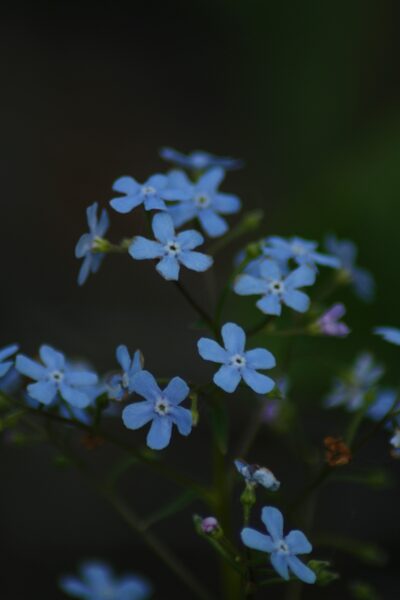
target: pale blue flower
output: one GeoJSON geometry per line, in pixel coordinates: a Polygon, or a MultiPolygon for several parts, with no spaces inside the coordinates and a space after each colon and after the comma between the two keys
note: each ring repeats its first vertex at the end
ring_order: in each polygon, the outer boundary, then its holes
{"type": "Polygon", "coordinates": [[[168,209],[177,228],[194,219],[198,219],[203,230],[210,237],[219,237],[228,231],[228,222],[220,215],[228,215],[236,213],[240,210],[241,203],[239,199],[236,195],[219,192],[218,188],[224,177],[225,173],[222,168],[214,168],[204,173],[194,184],[182,171],[172,171],[169,175],[171,185],[174,185],[189,194],[189,200],[180,202],[168,209]]]}
{"type": "Polygon", "coordinates": [[[257,301],[256,305],[263,313],[273,315],[280,315],[282,310],[282,303],[299,312],[305,313],[308,309],[310,304],[310,298],[303,292],[298,289],[304,286],[309,286],[314,284],[316,276],[314,269],[304,265],[299,267],[285,276],[277,263],[271,260],[265,259],[260,265],[260,277],[256,277],[248,274],[242,274],[237,277],[234,286],[234,291],[240,295],[261,295],[262,297],[257,301]]]}
{"type": "Polygon", "coordinates": [[[78,241],[75,250],[75,257],[84,259],[79,272],[78,279],[78,284],[83,285],[87,279],[90,273],[96,273],[100,267],[102,261],[104,257],[104,253],[96,251],[96,238],[103,238],[109,226],[109,221],[107,211],[103,208],[99,221],[97,218],[98,203],[95,203],[87,208],[87,220],[89,228],[89,232],[82,235],[78,241]]]}
{"type": "Polygon", "coordinates": [[[283,529],[283,517],[281,512],[277,508],[271,507],[263,507],[261,518],[267,530],[269,535],[263,534],[252,528],[244,528],[241,533],[241,537],[244,544],[249,548],[270,554],[270,560],[273,567],[278,574],[285,580],[289,580],[290,576],[290,572],[305,583],[313,584],[316,580],[316,574],[297,557],[298,554],[309,554],[312,550],[312,546],[304,534],[298,530],[293,530],[286,536],[284,536],[283,529]]]}
{"type": "Polygon", "coordinates": [[[108,385],[108,394],[109,398],[120,401],[128,393],[132,393],[134,390],[134,377],[143,367],[143,356],[139,350],[137,350],[131,359],[128,349],[125,345],[119,345],[116,351],[116,358],[121,367],[122,372],[114,375],[111,379],[108,385]]]}
{"type": "Polygon", "coordinates": [[[400,329],[395,328],[391,327],[377,327],[374,329],[374,333],[381,336],[386,341],[396,345],[400,345],[400,329]]]}
{"type": "Polygon", "coordinates": [[[39,355],[43,365],[21,354],[16,357],[16,369],[22,374],[37,381],[27,386],[27,393],[35,400],[46,405],[51,405],[56,400],[58,393],[69,404],[77,408],[86,408],[92,401],[90,389],[98,383],[98,377],[95,373],[69,366],[63,354],[46,345],[42,345],[39,350],[39,355]]]}
{"type": "Polygon", "coordinates": [[[318,265],[327,266],[334,268],[340,268],[340,260],[335,256],[323,254],[317,251],[318,243],[313,241],[305,240],[299,237],[292,237],[287,240],[278,236],[269,236],[266,240],[263,250],[264,255],[283,263],[291,259],[295,261],[298,265],[307,265],[313,267],[318,265]]]}
{"type": "Polygon", "coordinates": [[[207,338],[201,338],[198,342],[198,350],[201,357],[205,360],[223,364],[215,374],[213,380],[216,385],[228,393],[234,392],[242,379],[257,393],[265,394],[272,390],[275,384],[271,378],[258,372],[259,369],[272,369],[276,364],[275,358],[269,351],[261,348],[245,351],[246,335],[243,329],[234,323],[226,323],[221,331],[225,349],[214,340],[207,338]]]}
{"type": "Polygon", "coordinates": [[[239,159],[235,159],[230,157],[219,157],[203,151],[194,151],[191,153],[186,155],[169,147],[165,147],[160,150],[160,154],[163,159],[180,167],[195,171],[201,171],[215,167],[221,167],[227,170],[232,170],[240,168],[243,166],[243,161],[239,159]]]}
{"type": "Polygon", "coordinates": [[[141,577],[133,574],[130,574],[119,577],[115,576],[111,568],[106,563],[95,561],[91,561],[82,564],[80,571],[80,577],[70,576],[66,576],[62,577],[59,583],[62,590],[69,596],[83,600],[143,600],[148,599],[152,591],[151,587],[147,581],[141,577]]]}
{"type": "Polygon", "coordinates": [[[326,237],[325,244],[326,249],[340,260],[340,267],[346,274],[352,284],[355,294],[361,299],[368,302],[373,300],[375,292],[375,284],[374,279],[371,273],[365,269],[361,268],[356,265],[357,255],[357,246],[350,240],[345,239],[341,240],[337,239],[333,234],[326,237]]]}
{"type": "Polygon", "coordinates": [[[245,480],[245,481],[254,486],[259,485],[270,491],[276,491],[280,488],[280,483],[269,469],[256,464],[249,464],[242,459],[236,459],[234,462],[236,468],[239,473],[245,480]]]}
{"type": "Polygon", "coordinates": [[[176,234],[170,214],[164,213],[157,213],[152,220],[152,227],[154,235],[157,241],[149,240],[141,236],[136,236],[129,248],[129,253],[135,260],[150,259],[158,259],[156,269],[162,277],[168,280],[178,280],[181,265],[191,270],[202,272],[211,267],[213,263],[212,257],[192,250],[204,242],[203,236],[195,230],[188,230],[176,234]]]}
{"type": "Polygon", "coordinates": [[[170,181],[167,176],[160,174],[154,174],[145,183],[141,184],[136,181],[133,177],[127,176],[121,177],[114,182],[112,189],[124,195],[113,199],[109,202],[113,209],[120,213],[126,214],[138,206],[143,204],[146,211],[155,210],[166,210],[165,200],[185,200],[189,198],[188,194],[185,190],[175,187],[169,185],[170,181]]]}
{"type": "Polygon", "coordinates": [[[138,429],[151,422],[151,426],[147,436],[147,444],[151,449],[160,450],[168,446],[170,442],[173,425],[176,425],[180,434],[186,436],[190,434],[192,427],[192,415],[191,411],[179,405],[187,398],[190,390],[185,381],[178,377],[174,377],[169,383],[164,390],[160,389],[154,377],[147,371],[142,370],[134,378],[134,389],[137,394],[145,398],[145,401],[130,404],[123,410],[122,417],[125,426],[130,429],[138,429]]]}
{"type": "Polygon", "coordinates": [[[12,367],[15,361],[9,359],[18,352],[19,348],[18,344],[13,344],[5,347],[0,350],[0,378],[4,377],[8,373],[12,367]]]}
{"type": "Polygon", "coordinates": [[[323,335],[335,337],[345,337],[351,332],[348,326],[339,320],[346,314],[346,307],[341,303],[336,303],[321,315],[321,316],[315,323],[316,327],[323,335]]]}
{"type": "MultiPolygon", "coordinates": [[[[369,408],[366,414],[370,418],[375,421],[379,421],[385,417],[391,411],[397,411],[400,407],[400,402],[398,399],[398,393],[395,389],[387,388],[378,389],[373,403],[369,408]]],[[[387,422],[387,427],[392,428],[395,426],[400,426],[400,415],[395,415],[397,416],[387,422]]]]}

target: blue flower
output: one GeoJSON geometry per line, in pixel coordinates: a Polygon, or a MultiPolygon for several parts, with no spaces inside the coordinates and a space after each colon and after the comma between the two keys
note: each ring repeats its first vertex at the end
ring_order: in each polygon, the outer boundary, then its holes
{"type": "Polygon", "coordinates": [[[141,577],[131,574],[120,577],[116,577],[111,569],[107,564],[95,561],[83,563],[80,569],[80,573],[81,577],[67,576],[61,578],[60,584],[61,589],[69,596],[83,600],[144,600],[150,596],[152,589],[147,581],[141,577]]]}
{"type": "Polygon", "coordinates": [[[345,374],[343,378],[335,378],[333,390],[329,393],[324,402],[325,406],[329,408],[341,405],[343,405],[350,411],[355,411],[365,404],[367,393],[372,389],[384,373],[384,369],[380,365],[376,365],[372,356],[368,353],[364,353],[358,357],[354,365],[349,372],[345,374]]]}
{"type": "MultiPolygon", "coordinates": [[[[391,410],[397,411],[400,407],[400,403],[398,399],[398,394],[395,389],[386,388],[378,390],[374,401],[366,413],[368,417],[375,421],[379,421],[385,417],[391,410]]],[[[396,425],[400,427],[400,415],[398,415],[393,419],[387,423],[387,427],[392,428],[396,425]]]]}
{"type": "Polygon", "coordinates": [[[13,360],[7,360],[19,350],[19,346],[16,344],[12,344],[0,350],[0,378],[4,377],[9,371],[14,364],[13,360]]]}
{"type": "Polygon", "coordinates": [[[49,406],[56,398],[58,393],[69,404],[78,408],[86,408],[92,401],[90,393],[91,387],[97,384],[98,378],[95,373],[76,368],[69,367],[63,354],[46,345],[42,345],[38,351],[43,365],[21,354],[16,357],[16,369],[22,374],[37,381],[27,386],[27,393],[35,400],[49,406]]]}
{"type": "Polygon", "coordinates": [[[122,369],[122,373],[117,374],[112,377],[108,386],[108,397],[115,400],[122,400],[126,393],[131,393],[135,390],[133,385],[134,377],[143,367],[143,357],[139,349],[135,352],[132,359],[126,346],[124,345],[119,345],[116,351],[116,358],[122,369]]]}
{"type": "Polygon", "coordinates": [[[198,342],[198,350],[201,357],[205,360],[223,364],[214,375],[213,380],[216,385],[228,393],[234,392],[242,378],[256,393],[265,394],[272,390],[275,384],[271,378],[256,371],[260,369],[272,369],[276,364],[275,358],[268,350],[261,348],[245,351],[246,335],[243,329],[234,323],[226,323],[222,328],[221,332],[225,348],[212,339],[202,337],[198,342]]]}
{"type": "Polygon", "coordinates": [[[133,258],[138,260],[147,259],[160,259],[156,266],[157,271],[167,280],[178,280],[179,276],[180,264],[189,269],[199,272],[207,270],[213,263],[213,259],[209,256],[199,252],[194,252],[193,249],[202,244],[204,240],[201,234],[194,230],[189,230],[176,234],[171,217],[166,213],[157,213],[152,220],[152,227],[154,235],[157,241],[152,241],[140,236],[135,237],[129,249],[129,253],[133,258]]]}
{"type": "Polygon", "coordinates": [[[326,236],[325,245],[326,249],[340,260],[340,266],[352,284],[355,294],[361,299],[367,302],[373,300],[375,289],[375,284],[374,279],[371,273],[365,269],[356,266],[357,252],[357,247],[352,241],[347,239],[339,240],[333,235],[326,236]]]}
{"type": "Polygon", "coordinates": [[[292,530],[288,535],[284,537],[283,530],[283,517],[281,512],[277,508],[271,507],[263,507],[261,518],[269,534],[270,535],[263,534],[252,528],[244,528],[241,533],[241,537],[243,542],[247,547],[270,554],[270,560],[273,567],[278,574],[285,580],[289,580],[290,576],[289,571],[302,581],[311,584],[315,583],[316,579],[316,574],[297,557],[298,554],[309,554],[312,550],[312,546],[304,534],[298,530],[292,530]]]}
{"type": "Polygon", "coordinates": [[[319,332],[327,336],[340,337],[346,337],[350,332],[349,326],[339,320],[345,315],[346,311],[345,306],[341,303],[336,303],[321,315],[314,325],[315,329],[319,332]]]}
{"type": "Polygon", "coordinates": [[[223,235],[228,229],[228,225],[225,219],[220,215],[227,215],[237,213],[240,209],[240,199],[235,195],[218,192],[218,188],[223,179],[225,174],[223,168],[213,168],[201,176],[196,183],[192,183],[184,173],[179,171],[172,171],[169,176],[172,185],[176,186],[183,190],[189,195],[189,199],[178,203],[168,209],[173,219],[175,226],[179,227],[195,218],[199,220],[201,226],[205,232],[210,237],[217,237],[223,235]]]}
{"type": "Polygon", "coordinates": [[[102,261],[104,257],[104,253],[96,252],[96,239],[104,236],[109,226],[109,221],[107,211],[103,208],[99,221],[97,218],[98,203],[95,203],[87,208],[87,220],[89,227],[89,233],[83,234],[76,244],[75,251],[75,257],[84,259],[79,272],[78,279],[78,284],[83,285],[87,279],[90,273],[96,273],[100,267],[102,261]]]}
{"type": "Polygon", "coordinates": [[[185,200],[189,198],[188,194],[185,190],[170,186],[168,177],[161,174],[155,174],[148,179],[145,183],[139,184],[134,178],[127,176],[121,177],[114,182],[112,189],[125,195],[110,200],[110,204],[117,212],[125,214],[142,204],[147,211],[154,210],[166,210],[165,200],[185,200]]]}
{"type": "Polygon", "coordinates": [[[263,313],[273,315],[281,315],[282,303],[290,307],[299,312],[306,312],[310,304],[310,298],[305,294],[297,289],[301,287],[313,285],[316,277],[314,270],[307,266],[301,266],[296,269],[286,276],[282,272],[278,264],[270,260],[266,259],[260,264],[260,278],[247,274],[238,275],[234,284],[234,291],[240,295],[262,295],[261,299],[257,301],[256,305],[263,313]]]}
{"type": "Polygon", "coordinates": [[[203,151],[194,151],[187,155],[177,151],[169,147],[161,148],[160,154],[163,159],[173,163],[178,166],[195,171],[200,171],[215,167],[221,167],[227,170],[232,170],[240,168],[243,166],[243,161],[239,159],[235,159],[230,157],[219,157],[203,151]]]}
{"type": "Polygon", "coordinates": [[[374,333],[381,336],[384,340],[396,345],[400,345],[400,329],[395,328],[391,327],[378,327],[374,329],[374,333]]]}
{"type": "Polygon", "coordinates": [[[260,485],[270,491],[276,491],[280,488],[280,483],[269,469],[260,466],[256,464],[249,464],[245,461],[241,459],[236,459],[234,462],[236,468],[239,473],[245,480],[245,481],[253,486],[260,485]]]}
{"type": "Polygon", "coordinates": [[[319,265],[328,266],[334,268],[339,268],[341,263],[339,259],[335,256],[331,256],[317,252],[318,243],[310,241],[297,237],[293,237],[288,240],[278,236],[272,236],[266,239],[266,244],[263,250],[264,255],[283,263],[291,259],[295,261],[298,265],[307,265],[313,267],[319,265]]]}
{"type": "Polygon", "coordinates": [[[189,387],[180,377],[174,377],[164,390],[160,389],[154,377],[147,371],[141,371],[134,377],[134,388],[136,393],[145,398],[145,401],[130,404],[123,410],[122,417],[125,426],[130,429],[139,429],[151,421],[151,426],[147,436],[147,444],[151,449],[160,450],[168,446],[170,442],[173,423],[177,426],[180,435],[188,436],[192,428],[192,414],[190,410],[179,406],[189,394],[189,387]]]}

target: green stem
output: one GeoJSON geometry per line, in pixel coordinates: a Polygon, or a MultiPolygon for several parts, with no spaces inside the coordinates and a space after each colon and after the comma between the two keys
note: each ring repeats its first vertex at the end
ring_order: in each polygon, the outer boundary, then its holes
{"type": "Polygon", "coordinates": [[[217,339],[221,338],[218,328],[211,317],[208,314],[197,302],[191,295],[187,290],[179,281],[174,281],[175,285],[178,290],[188,303],[199,316],[207,326],[214,334],[217,339]]]}

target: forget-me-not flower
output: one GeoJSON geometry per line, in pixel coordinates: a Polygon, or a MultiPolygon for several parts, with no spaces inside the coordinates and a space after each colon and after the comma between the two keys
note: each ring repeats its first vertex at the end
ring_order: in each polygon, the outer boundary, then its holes
{"type": "Polygon", "coordinates": [[[240,475],[244,478],[246,482],[253,486],[261,485],[261,486],[270,491],[276,491],[280,488],[280,483],[269,469],[256,464],[249,464],[242,459],[236,459],[234,462],[236,468],[240,475]]]}
{"type": "Polygon", "coordinates": [[[139,576],[132,574],[116,577],[109,565],[102,562],[95,561],[91,561],[82,564],[80,571],[80,577],[70,576],[66,576],[62,577],[59,583],[62,590],[69,596],[83,600],[144,600],[150,596],[152,590],[150,585],[146,580],[139,576]]]}
{"type": "Polygon", "coordinates": [[[192,427],[192,415],[191,411],[179,405],[187,398],[190,390],[186,383],[179,377],[174,377],[162,391],[151,373],[143,370],[134,377],[134,389],[137,394],[145,398],[145,401],[133,403],[124,408],[122,418],[125,426],[130,429],[138,429],[151,422],[150,429],[147,436],[147,444],[151,449],[160,450],[168,446],[171,438],[172,426],[176,425],[180,434],[186,436],[190,434],[192,427]]]}
{"type": "Polygon", "coordinates": [[[341,378],[336,378],[332,390],[325,399],[325,406],[329,408],[344,405],[350,411],[355,411],[364,405],[368,393],[376,384],[383,374],[384,370],[381,366],[376,364],[372,355],[365,353],[359,356],[350,371],[341,378]]]}
{"type": "Polygon", "coordinates": [[[116,351],[116,358],[123,372],[113,375],[108,385],[108,397],[115,400],[122,400],[126,393],[132,393],[134,390],[133,380],[135,375],[143,368],[143,356],[139,350],[137,350],[131,359],[128,349],[125,345],[119,345],[116,351]]]}
{"type": "Polygon", "coordinates": [[[267,530],[269,535],[263,534],[254,529],[246,527],[241,531],[241,537],[244,544],[249,548],[270,554],[270,560],[273,567],[278,574],[285,580],[289,580],[291,572],[303,582],[311,584],[315,583],[316,579],[316,574],[297,557],[298,554],[309,554],[312,550],[312,546],[304,534],[298,530],[292,530],[288,535],[284,536],[283,529],[283,517],[281,512],[276,508],[267,506],[262,509],[261,518],[267,530]]]}
{"type": "Polygon", "coordinates": [[[124,195],[111,199],[110,204],[113,209],[120,213],[124,214],[128,213],[138,206],[143,204],[146,211],[155,210],[166,210],[165,200],[172,200],[176,201],[189,199],[189,195],[186,190],[169,186],[169,179],[166,175],[156,174],[150,177],[145,183],[141,184],[136,181],[133,177],[125,176],[118,178],[113,185],[113,190],[119,192],[124,195]]]}
{"type": "Polygon", "coordinates": [[[345,337],[351,332],[348,326],[339,320],[346,314],[346,307],[341,303],[337,303],[322,314],[320,318],[316,321],[315,326],[316,330],[327,336],[340,337],[345,337]]]}
{"type": "Polygon", "coordinates": [[[381,326],[383,327],[377,327],[374,329],[374,333],[381,336],[386,341],[396,345],[400,345],[400,329],[395,328],[391,327],[381,326]]]}
{"type": "MultiPolygon", "coordinates": [[[[390,411],[397,411],[400,407],[400,402],[398,399],[398,394],[395,389],[387,388],[378,389],[373,404],[368,408],[367,415],[370,418],[375,421],[379,421],[389,414],[390,411]]],[[[400,415],[396,415],[393,419],[387,421],[387,427],[391,428],[395,425],[400,426],[400,415]]]]}
{"type": "Polygon", "coordinates": [[[239,159],[235,159],[230,157],[219,157],[203,151],[194,151],[186,155],[169,147],[165,147],[160,150],[160,154],[163,159],[178,166],[195,171],[201,171],[215,167],[221,167],[227,170],[232,170],[240,168],[243,166],[243,161],[239,159]]]}
{"type": "Polygon", "coordinates": [[[213,380],[216,385],[228,393],[234,392],[242,378],[256,393],[265,394],[272,390],[275,384],[271,378],[258,372],[259,369],[271,369],[277,364],[274,357],[268,350],[261,348],[245,351],[246,335],[243,329],[234,323],[226,323],[222,328],[221,333],[225,348],[214,340],[207,338],[201,338],[198,342],[198,350],[201,357],[205,360],[223,364],[214,375],[213,380]]]}
{"type": "Polygon", "coordinates": [[[203,236],[198,232],[194,230],[188,230],[176,234],[172,219],[168,213],[160,212],[155,215],[152,221],[152,227],[154,235],[157,241],[149,240],[141,236],[136,236],[133,240],[129,248],[129,253],[133,258],[138,260],[147,259],[160,259],[156,266],[156,270],[167,280],[178,280],[181,264],[187,268],[198,272],[202,272],[210,268],[213,263],[212,257],[192,250],[204,242],[203,236]]]}
{"type": "Polygon", "coordinates": [[[92,372],[69,366],[63,354],[46,345],[42,345],[39,350],[39,355],[43,365],[21,354],[16,357],[16,369],[22,374],[37,381],[27,386],[27,393],[35,400],[49,406],[56,398],[58,393],[68,403],[78,408],[85,408],[92,402],[91,389],[98,383],[98,376],[92,372]]]}
{"type": "Polygon", "coordinates": [[[9,371],[12,367],[14,363],[14,360],[9,360],[11,356],[17,353],[20,347],[16,344],[12,344],[1,349],[0,352],[0,378],[4,377],[9,371]]]}
{"type": "Polygon", "coordinates": [[[172,206],[168,209],[173,219],[175,226],[179,227],[197,217],[203,230],[210,237],[218,237],[224,234],[228,229],[228,222],[220,215],[228,215],[233,214],[239,211],[241,204],[239,198],[235,195],[218,192],[218,188],[224,177],[225,173],[222,168],[214,168],[204,173],[194,184],[183,172],[177,171],[172,171],[169,175],[171,185],[175,185],[189,194],[189,199],[178,203],[172,206]]]}
{"type": "Polygon", "coordinates": [[[89,228],[89,232],[82,235],[78,241],[75,250],[75,257],[84,259],[79,272],[78,279],[78,284],[83,285],[87,279],[90,273],[96,273],[100,267],[102,261],[104,257],[104,253],[96,251],[96,239],[104,236],[109,226],[109,220],[107,212],[104,208],[98,221],[97,217],[98,203],[95,203],[87,208],[87,220],[89,228]]]}
{"type": "Polygon", "coordinates": [[[328,235],[325,240],[325,246],[328,251],[340,260],[340,267],[346,274],[351,283],[355,293],[361,299],[368,302],[373,300],[375,289],[375,283],[372,274],[367,270],[356,265],[357,255],[357,246],[350,240],[345,239],[341,240],[337,239],[335,235],[328,235]]]}
{"type": "Polygon", "coordinates": [[[257,301],[256,305],[263,313],[273,315],[281,315],[282,303],[299,312],[306,312],[310,304],[310,299],[306,294],[298,289],[304,286],[309,286],[314,284],[316,276],[314,269],[304,265],[297,268],[286,276],[282,272],[277,263],[271,260],[265,259],[260,265],[260,277],[256,277],[248,274],[242,274],[237,277],[234,286],[234,291],[240,295],[260,295],[263,297],[257,301]]]}
{"type": "Polygon", "coordinates": [[[267,240],[263,249],[263,254],[278,261],[278,262],[283,263],[291,259],[295,261],[298,265],[307,265],[313,267],[318,265],[327,266],[334,268],[340,268],[340,260],[335,256],[323,254],[317,251],[318,243],[313,241],[305,240],[299,237],[294,237],[287,240],[278,236],[270,236],[267,240]]]}

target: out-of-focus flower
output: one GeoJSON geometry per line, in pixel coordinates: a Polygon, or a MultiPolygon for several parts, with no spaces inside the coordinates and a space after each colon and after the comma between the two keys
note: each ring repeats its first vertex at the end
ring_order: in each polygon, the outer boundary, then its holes
{"type": "Polygon", "coordinates": [[[336,378],[331,392],[326,397],[324,403],[327,408],[343,405],[350,411],[354,411],[361,407],[365,402],[367,393],[372,389],[384,373],[384,369],[375,363],[371,354],[364,353],[357,358],[353,367],[341,378],[336,378]]]}
{"type": "Polygon", "coordinates": [[[109,226],[109,221],[107,211],[103,208],[99,221],[97,218],[98,203],[95,203],[87,208],[87,220],[89,228],[89,232],[82,235],[78,241],[75,250],[75,258],[84,259],[79,272],[78,279],[78,284],[83,285],[87,279],[90,273],[96,273],[100,267],[102,261],[104,257],[104,253],[96,251],[96,240],[103,238],[109,226]]]}
{"type": "Polygon", "coordinates": [[[235,391],[241,379],[257,393],[264,394],[272,390],[275,384],[271,378],[256,371],[260,369],[269,369],[274,367],[276,363],[275,358],[268,350],[261,348],[245,351],[246,335],[243,329],[234,323],[226,323],[222,328],[221,332],[225,347],[224,348],[214,340],[207,338],[201,338],[198,342],[198,349],[201,357],[205,360],[223,364],[213,377],[214,384],[230,394],[235,391]]]}
{"type": "Polygon", "coordinates": [[[293,530],[285,537],[283,533],[283,517],[281,512],[277,508],[271,507],[263,507],[261,518],[269,534],[265,535],[252,528],[244,528],[241,533],[241,537],[244,544],[250,548],[263,552],[269,553],[271,563],[276,572],[285,580],[289,580],[290,576],[289,571],[302,581],[311,584],[316,581],[316,576],[314,572],[301,561],[297,556],[299,554],[309,554],[312,550],[312,546],[304,534],[298,530],[293,530]]]}
{"type": "Polygon", "coordinates": [[[317,252],[318,242],[306,240],[299,237],[294,237],[287,240],[278,236],[271,236],[266,239],[266,243],[262,253],[267,256],[283,263],[292,259],[299,265],[306,265],[314,268],[318,265],[327,266],[334,268],[340,268],[340,261],[337,257],[324,254],[317,252]]]}
{"type": "Polygon", "coordinates": [[[246,482],[255,486],[260,485],[270,491],[276,491],[280,488],[280,483],[269,469],[256,464],[249,464],[245,461],[241,459],[236,459],[234,462],[236,468],[240,475],[244,478],[246,482]]]}
{"type": "Polygon", "coordinates": [[[215,517],[211,516],[208,517],[204,518],[203,518],[200,526],[203,533],[207,534],[211,534],[213,533],[220,528],[218,521],[215,517]]]}
{"type": "Polygon", "coordinates": [[[356,266],[357,254],[357,246],[350,240],[345,239],[340,240],[333,235],[327,235],[325,242],[325,246],[328,251],[340,260],[340,266],[345,275],[351,283],[355,293],[360,299],[368,302],[374,299],[375,285],[374,279],[371,273],[365,269],[356,266]]]}
{"type": "MultiPolygon", "coordinates": [[[[398,394],[395,389],[387,388],[382,389],[378,389],[373,403],[369,408],[366,414],[370,418],[375,421],[379,421],[382,419],[392,411],[397,411],[400,407],[400,403],[398,399],[398,394]]],[[[396,425],[400,426],[400,415],[398,415],[392,419],[388,419],[387,424],[386,424],[388,428],[392,428],[396,425]]]]}
{"type": "Polygon", "coordinates": [[[83,600],[144,600],[150,596],[152,589],[150,585],[146,580],[139,576],[132,574],[125,575],[120,577],[115,576],[111,568],[106,563],[95,561],[91,561],[82,564],[80,571],[80,577],[70,576],[65,576],[60,579],[60,588],[69,596],[83,600]]]}
{"type": "Polygon", "coordinates": [[[395,328],[391,327],[377,327],[372,331],[376,334],[381,336],[386,341],[396,345],[400,345],[400,329],[395,328]]]}
{"type": "Polygon", "coordinates": [[[95,373],[71,367],[67,364],[65,356],[61,353],[46,345],[42,345],[39,350],[39,355],[43,365],[21,354],[16,357],[16,369],[22,374],[37,381],[27,386],[27,391],[30,397],[45,405],[50,405],[56,398],[58,394],[69,404],[77,408],[86,408],[91,402],[90,389],[98,383],[98,377],[95,373]]]}
{"type": "Polygon", "coordinates": [[[113,190],[121,193],[123,196],[114,198],[109,202],[113,209],[120,213],[126,214],[143,203],[145,210],[166,210],[165,200],[172,200],[176,201],[190,198],[185,190],[171,186],[169,178],[165,175],[159,174],[154,174],[145,183],[141,184],[136,181],[133,177],[125,176],[118,178],[113,185],[113,190]]]}
{"type": "Polygon", "coordinates": [[[167,280],[179,280],[180,265],[182,265],[189,269],[199,272],[203,272],[212,266],[213,262],[212,257],[192,250],[204,242],[203,236],[198,232],[194,230],[188,230],[176,234],[172,220],[169,214],[165,213],[157,213],[152,220],[152,227],[154,235],[157,241],[149,240],[140,236],[135,237],[129,249],[129,253],[135,260],[150,259],[159,259],[156,268],[160,275],[167,280]]]}
{"type": "Polygon", "coordinates": [[[393,458],[399,459],[400,457],[400,428],[396,428],[396,429],[393,435],[390,439],[389,441],[392,446],[392,451],[391,453],[393,458]]]}
{"type": "Polygon", "coordinates": [[[190,195],[190,199],[180,202],[175,205],[168,208],[170,214],[177,228],[194,219],[198,219],[202,228],[207,235],[212,238],[221,236],[228,231],[228,222],[220,215],[228,215],[236,213],[240,210],[241,203],[239,199],[236,195],[224,193],[217,191],[224,177],[225,173],[222,168],[213,168],[205,173],[194,183],[189,180],[185,173],[178,171],[173,171],[168,175],[171,181],[171,185],[178,187],[190,195]]]}
{"type": "Polygon", "coordinates": [[[11,356],[15,355],[19,348],[18,344],[13,344],[8,346],[1,349],[0,352],[0,378],[3,378],[7,374],[14,364],[14,360],[9,360],[11,356]]]}
{"type": "Polygon", "coordinates": [[[145,401],[133,403],[124,408],[122,418],[125,426],[130,429],[139,429],[151,421],[151,426],[147,438],[147,444],[151,449],[160,450],[169,445],[172,431],[172,425],[176,425],[180,434],[186,436],[190,434],[192,427],[192,415],[191,411],[180,406],[189,393],[189,387],[181,378],[175,377],[171,380],[164,390],[160,389],[153,375],[146,371],[140,371],[134,378],[134,389],[136,393],[145,398],[145,401]]]}
{"type": "Polygon", "coordinates": [[[344,441],[339,437],[328,436],[324,438],[324,445],[326,449],[325,459],[329,466],[334,467],[347,465],[351,461],[352,457],[351,451],[344,441]]]}
{"type": "Polygon", "coordinates": [[[345,306],[339,302],[325,312],[322,315],[316,322],[312,329],[315,326],[316,331],[323,334],[323,335],[335,337],[346,337],[350,332],[349,326],[339,320],[345,315],[346,311],[345,306]]]}
{"type": "Polygon", "coordinates": [[[226,170],[232,170],[241,168],[244,165],[242,160],[229,157],[219,157],[203,151],[194,151],[186,155],[169,147],[165,147],[160,150],[160,154],[163,159],[180,167],[195,171],[201,171],[215,167],[221,167],[226,170]]]}
{"type": "Polygon", "coordinates": [[[133,383],[134,377],[143,367],[143,356],[139,350],[137,350],[131,359],[128,349],[125,345],[119,345],[116,351],[116,358],[122,370],[122,372],[112,376],[108,385],[108,394],[109,398],[120,401],[122,400],[126,393],[132,393],[134,389],[133,383]]]}
{"type": "Polygon", "coordinates": [[[303,313],[308,310],[310,303],[309,297],[303,292],[297,289],[306,286],[310,286],[314,284],[315,280],[315,271],[307,266],[303,266],[299,267],[286,276],[283,274],[281,269],[276,262],[266,259],[260,264],[260,277],[256,277],[246,274],[239,275],[234,284],[234,291],[240,295],[261,295],[262,297],[257,301],[256,305],[263,313],[280,316],[282,309],[282,303],[299,312],[303,313]]]}

